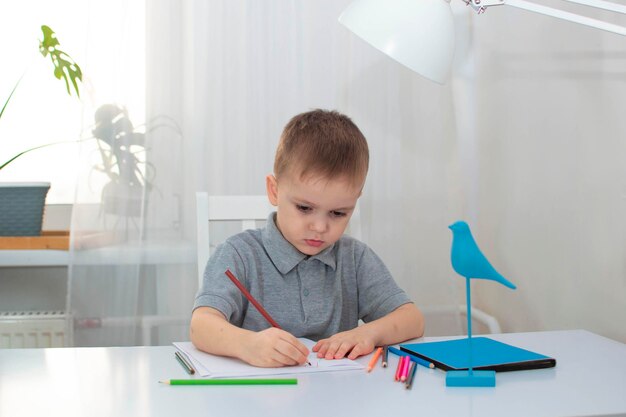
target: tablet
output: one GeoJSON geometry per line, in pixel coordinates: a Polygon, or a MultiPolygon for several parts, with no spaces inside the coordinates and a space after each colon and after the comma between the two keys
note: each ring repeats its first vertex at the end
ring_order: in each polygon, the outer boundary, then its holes
{"type": "Polygon", "coordinates": [[[556,359],[548,356],[520,348],[485,337],[474,337],[470,339],[466,338],[436,342],[401,344],[400,349],[405,352],[431,362],[438,368],[445,370],[461,370],[468,369],[471,363],[473,369],[484,370],[493,370],[499,372],[534,369],[548,368],[556,366],[556,359]]]}

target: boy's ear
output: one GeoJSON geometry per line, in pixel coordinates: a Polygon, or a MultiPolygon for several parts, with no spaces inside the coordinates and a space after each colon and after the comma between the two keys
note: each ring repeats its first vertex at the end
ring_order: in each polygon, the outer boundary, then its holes
{"type": "Polygon", "coordinates": [[[270,202],[273,206],[278,206],[278,193],[277,180],[273,174],[268,174],[266,177],[266,190],[268,198],[270,202]]]}

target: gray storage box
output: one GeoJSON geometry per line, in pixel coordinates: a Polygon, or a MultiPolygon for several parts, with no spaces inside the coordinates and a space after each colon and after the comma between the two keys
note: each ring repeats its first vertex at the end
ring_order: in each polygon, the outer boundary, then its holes
{"type": "Polygon", "coordinates": [[[51,184],[46,182],[36,183],[0,183],[0,236],[37,236],[41,234],[42,223],[46,196],[51,184]]]}

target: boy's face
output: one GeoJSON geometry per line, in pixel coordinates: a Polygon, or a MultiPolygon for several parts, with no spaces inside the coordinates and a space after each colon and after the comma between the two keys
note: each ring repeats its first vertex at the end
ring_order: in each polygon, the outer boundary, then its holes
{"type": "Polygon", "coordinates": [[[297,175],[289,174],[281,176],[280,182],[271,174],[266,177],[267,192],[270,202],[277,207],[276,223],[284,238],[301,252],[307,255],[316,255],[337,241],[343,235],[361,192],[362,186],[356,186],[346,179],[337,179],[329,180],[309,177],[305,180],[299,179],[297,175]]]}

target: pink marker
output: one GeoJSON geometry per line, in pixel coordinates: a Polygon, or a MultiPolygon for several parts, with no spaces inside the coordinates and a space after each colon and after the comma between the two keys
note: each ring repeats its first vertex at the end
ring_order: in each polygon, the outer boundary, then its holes
{"type": "Polygon", "coordinates": [[[404,359],[405,359],[403,366],[400,376],[400,381],[402,382],[406,382],[408,376],[408,372],[410,367],[411,361],[409,357],[405,355],[404,359]]]}
{"type": "Polygon", "coordinates": [[[394,376],[395,381],[400,381],[400,377],[403,369],[404,360],[405,356],[400,356],[398,362],[398,364],[396,369],[395,378],[394,376]]]}

